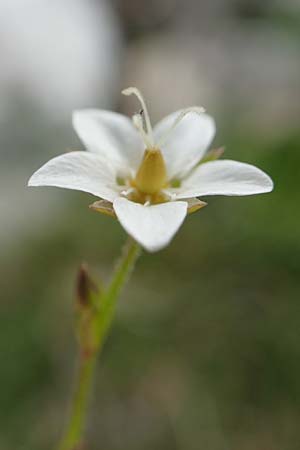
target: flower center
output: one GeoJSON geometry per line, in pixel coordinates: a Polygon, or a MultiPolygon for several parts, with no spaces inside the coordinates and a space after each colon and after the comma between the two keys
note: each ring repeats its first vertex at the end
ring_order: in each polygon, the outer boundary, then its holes
{"type": "Polygon", "coordinates": [[[191,112],[200,114],[204,112],[204,109],[200,107],[193,107],[182,110],[174,121],[167,133],[160,138],[157,144],[154,142],[153,131],[146,103],[140,91],[134,87],[129,87],[121,92],[126,96],[135,95],[138,99],[141,105],[142,109],[140,113],[134,115],[132,120],[134,125],[141,135],[145,145],[145,149],[142,161],[136,173],[135,178],[130,181],[131,188],[124,194],[136,198],[137,202],[142,202],[146,197],[146,202],[155,203],[161,201],[166,201],[166,195],[161,191],[169,186],[169,182],[165,162],[161,151],[159,147],[163,146],[166,142],[170,134],[187,114],[191,112]]]}

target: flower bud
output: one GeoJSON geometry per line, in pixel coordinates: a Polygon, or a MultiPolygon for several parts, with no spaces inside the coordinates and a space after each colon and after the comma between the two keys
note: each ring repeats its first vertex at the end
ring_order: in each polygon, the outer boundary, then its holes
{"type": "Polygon", "coordinates": [[[90,277],[88,273],[88,269],[86,264],[82,264],[78,272],[76,284],[77,301],[79,306],[83,308],[87,307],[91,305],[91,297],[93,293],[97,292],[97,287],[90,277]]]}

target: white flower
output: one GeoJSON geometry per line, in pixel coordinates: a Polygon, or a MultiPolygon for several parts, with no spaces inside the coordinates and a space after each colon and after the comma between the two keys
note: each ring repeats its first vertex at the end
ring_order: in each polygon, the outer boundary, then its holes
{"type": "Polygon", "coordinates": [[[183,222],[188,212],[193,212],[206,204],[196,198],[211,195],[249,195],[270,192],[273,188],[272,179],[261,170],[251,165],[230,160],[209,160],[205,154],[215,134],[215,121],[199,107],[193,107],[173,113],[165,118],[152,129],[144,99],[136,88],[129,88],[122,92],[126,95],[136,94],[143,108],[140,113],[134,115],[132,120],[118,113],[100,110],[86,110],[76,111],[73,116],[73,124],[75,129],[87,150],[66,153],[51,160],[34,173],[29,182],[29,186],[54,186],[88,192],[102,199],[93,204],[91,208],[116,216],[126,231],[148,251],[153,252],[161,249],[169,243],[183,222]]]}

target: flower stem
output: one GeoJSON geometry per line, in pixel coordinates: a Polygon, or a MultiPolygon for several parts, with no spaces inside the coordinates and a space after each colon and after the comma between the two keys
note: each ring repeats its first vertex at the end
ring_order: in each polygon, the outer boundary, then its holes
{"type": "Polygon", "coordinates": [[[113,321],[116,304],[119,294],[121,290],[128,278],[140,253],[140,246],[130,238],[125,246],[124,251],[116,267],[109,285],[105,291],[94,295],[93,302],[95,306],[95,311],[89,324],[89,330],[85,330],[91,338],[90,344],[87,349],[81,344],[79,360],[78,373],[76,374],[75,385],[71,406],[70,418],[58,450],[80,450],[84,433],[87,416],[89,400],[97,358],[102,348],[113,321]]]}

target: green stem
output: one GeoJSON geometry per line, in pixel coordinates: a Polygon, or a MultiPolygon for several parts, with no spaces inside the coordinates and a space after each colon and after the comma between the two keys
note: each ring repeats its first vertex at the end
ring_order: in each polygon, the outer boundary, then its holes
{"type": "Polygon", "coordinates": [[[117,300],[120,292],[131,272],[134,266],[136,260],[140,252],[140,246],[135,242],[130,237],[125,247],[124,252],[115,270],[111,281],[106,291],[94,298],[94,302],[97,308],[94,316],[90,324],[93,341],[92,349],[87,350],[81,347],[78,371],[75,382],[75,387],[71,407],[71,411],[69,421],[62,440],[57,450],[80,450],[87,417],[89,398],[92,385],[96,361],[102,348],[113,321],[117,300]]]}

